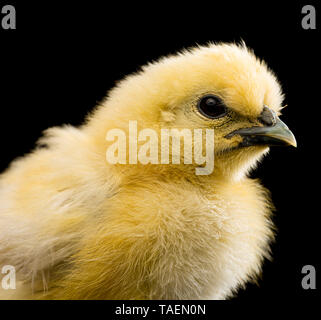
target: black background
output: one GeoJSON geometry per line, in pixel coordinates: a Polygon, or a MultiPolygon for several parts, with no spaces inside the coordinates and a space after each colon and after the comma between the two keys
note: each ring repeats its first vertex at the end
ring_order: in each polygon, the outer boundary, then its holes
{"type": "Polygon", "coordinates": [[[0,30],[0,126],[1,148],[0,171],[4,170],[13,159],[30,151],[43,130],[48,127],[65,123],[80,124],[84,117],[116,82],[124,76],[135,71],[142,65],[161,56],[197,44],[205,44],[209,41],[239,41],[243,39],[276,73],[283,86],[288,107],[284,109],[282,118],[294,132],[298,142],[298,148],[274,149],[252,176],[260,178],[265,186],[270,190],[277,210],[274,220],[278,229],[277,241],[273,248],[273,262],[265,262],[263,276],[258,285],[248,285],[247,290],[241,290],[233,301],[264,301],[268,302],[289,300],[304,303],[316,302],[320,297],[319,290],[303,290],[301,286],[301,267],[311,263],[321,273],[319,261],[319,200],[320,98],[320,29],[318,19],[321,14],[321,7],[318,1],[285,3],[265,1],[241,4],[214,1],[208,2],[179,3],[151,2],[145,4],[120,2],[118,6],[91,2],[85,3],[62,3],[51,1],[20,3],[11,1],[1,4],[14,4],[17,12],[17,30],[0,30]],[[302,15],[301,10],[304,4],[314,4],[317,13],[317,30],[303,30],[301,26],[302,15]]]}

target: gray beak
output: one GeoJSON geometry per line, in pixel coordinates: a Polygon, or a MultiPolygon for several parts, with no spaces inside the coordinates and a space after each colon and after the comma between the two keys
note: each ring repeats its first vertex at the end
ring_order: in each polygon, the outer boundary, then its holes
{"type": "Polygon", "coordinates": [[[248,128],[242,128],[234,131],[228,134],[225,138],[230,138],[235,135],[240,135],[243,139],[240,146],[268,145],[269,146],[292,146],[296,147],[297,143],[295,138],[293,134],[284,122],[281,121],[274,111],[266,106],[264,108],[258,120],[264,125],[262,126],[255,126],[248,128]]]}

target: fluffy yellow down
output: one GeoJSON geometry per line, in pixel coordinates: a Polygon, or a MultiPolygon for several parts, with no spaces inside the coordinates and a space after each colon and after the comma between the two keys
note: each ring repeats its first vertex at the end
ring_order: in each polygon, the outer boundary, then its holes
{"type": "Polygon", "coordinates": [[[79,128],[67,126],[47,130],[36,149],[29,155],[15,161],[0,177],[0,266],[12,265],[16,268],[18,281],[16,290],[8,292],[0,289],[0,297],[5,299],[225,299],[234,294],[238,288],[259,275],[263,258],[269,257],[269,244],[273,237],[273,226],[270,219],[271,209],[268,193],[257,180],[249,179],[247,174],[269,149],[265,147],[250,147],[228,152],[222,151],[238,142],[236,137],[230,141],[223,138],[224,131],[239,126],[236,121],[221,129],[215,122],[200,116],[195,108],[195,101],[207,92],[219,95],[230,109],[248,119],[257,117],[265,104],[279,113],[282,102],[281,89],[273,73],[243,45],[225,44],[212,44],[206,47],[198,47],[160,60],[144,67],[136,74],[129,76],[117,85],[79,128]],[[152,128],[157,131],[163,128],[215,128],[215,171],[209,176],[195,176],[195,165],[112,165],[106,162],[106,151],[110,143],[105,138],[108,130],[118,128],[128,132],[128,120],[136,120],[140,128],[152,128]]]}

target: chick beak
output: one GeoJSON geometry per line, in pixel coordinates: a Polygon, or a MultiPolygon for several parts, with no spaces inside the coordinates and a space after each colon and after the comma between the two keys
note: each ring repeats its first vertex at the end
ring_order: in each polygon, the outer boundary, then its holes
{"type": "Polygon", "coordinates": [[[239,135],[244,139],[239,146],[252,146],[257,145],[280,146],[292,146],[296,147],[297,143],[295,138],[293,134],[284,122],[281,121],[274,111],[266,106],[264,106],[263,110],[258,119],[264,126],[256,126],[248,128],[244,128],[236,130],[228,134],[225,138],[230,138],[235,135],[239,135]]]}

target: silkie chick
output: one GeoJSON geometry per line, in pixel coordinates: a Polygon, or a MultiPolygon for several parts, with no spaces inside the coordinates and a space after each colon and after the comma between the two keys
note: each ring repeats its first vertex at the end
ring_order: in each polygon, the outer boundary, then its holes
{"type": "MultiPolygon", "coordinates": [[[[67,126],[48,129],[32,153],[15,161],[0,177],[0,266],[11,265],[16,269],[17,289],[9,293],[0,289],[1,298],[26,299],[227,299],[249,281],[255,280],[261,271],[262,260],[269,257],[269,245],[273,238],[272,207],[267,190],[256,180],[248,178],[248,174],[269,150],[270,145],[297,145],[293,134],[279,118],[283,97],[279,83],[270,69],[242,44],[212,44],[205,47],[197,47],[159,60],[144,67],[137,73],[122,80],[87,118],[84,124],[78,128],[67,126]],[[209,159],[214,161],[214,168],[207,174],[195,174],[199,165],[194,160],[190,163],[130,163],[129,121],[136,121],[138,130],[148,128],[159,134],[163,128],[174,129],[173,137],[184,129],[214,129],[214,152],[209,159]],[[113,129],[122,130],[127,136],[124,162],[113,164],[107,161],[106,154],[112,144],[105,136],[113,129]]],[[[150,154],[152,146],[140,139],[137,152],[146,143],[150,154]]],[[[206,148],[205,133],[200,142],[206,148]]],[[[156,152],[164,147],[157,145],[156,152]]]]}

